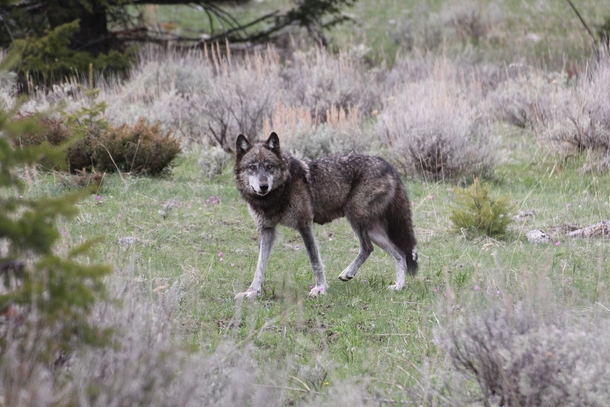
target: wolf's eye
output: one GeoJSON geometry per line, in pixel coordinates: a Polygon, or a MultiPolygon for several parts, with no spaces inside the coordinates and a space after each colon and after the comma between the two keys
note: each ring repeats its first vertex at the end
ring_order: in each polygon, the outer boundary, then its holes
{"type": "Polygon", "coordinates": [[[248,168],[250,169],[248,170],[254,171],[258,168],[257,167],[255,164],[250,165],[248,168]]]}
{"type": "Polygon", "coordinates": [[[267,170],[271,170],[275,167],[271,164],[267,164],[266,167],[267,170]]]}

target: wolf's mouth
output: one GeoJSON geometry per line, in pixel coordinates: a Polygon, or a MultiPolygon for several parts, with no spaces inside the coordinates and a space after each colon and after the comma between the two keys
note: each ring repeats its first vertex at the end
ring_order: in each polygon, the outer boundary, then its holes
{"type": "Polygon", "coordinates": [[[254,188],[251,189],[255,192],[256,195],[261,196],[266,196],[270,191],[271,190],[263,191],[258,191],[254,188]]]}

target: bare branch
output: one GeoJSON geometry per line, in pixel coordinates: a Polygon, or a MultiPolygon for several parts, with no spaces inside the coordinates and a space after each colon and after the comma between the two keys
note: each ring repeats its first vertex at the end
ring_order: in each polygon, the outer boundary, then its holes
{"type": "Polygon", "coordinates": [[[597,42],[595,37],[593,33],[581,15],[576,8],[571,0],[567,0],[567,1],[581,22],[591,37],[594,44],[597,42]]]}

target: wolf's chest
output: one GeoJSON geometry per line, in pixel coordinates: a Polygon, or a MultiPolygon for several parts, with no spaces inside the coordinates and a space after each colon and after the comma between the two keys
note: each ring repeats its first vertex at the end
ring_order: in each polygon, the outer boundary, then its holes
{"type": "Polygon", "coordinates": [[[276,208],[272,211],[266,211],[256,208],[251,205],[248,205],[249,211],[252,217],[259,228],[272,228],[279,224],[293,228],[297,228],[299,224],[303,224],[303,219],[293,208],[288,205],[282,208],[276,208]]]}
{"type": "Polygon", "coordinates": [[[283,213],[279,223],[285,226],[292,228],[298,229],[299,224],[303,224],[304,218],[298,215],[294,210],[290,210],[290,208],[286,208],[288,209],[283,213]]]}

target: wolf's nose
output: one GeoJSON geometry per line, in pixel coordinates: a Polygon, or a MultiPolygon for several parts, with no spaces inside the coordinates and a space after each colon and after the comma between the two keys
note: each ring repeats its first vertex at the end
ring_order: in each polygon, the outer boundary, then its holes
{"type": "Polygon", "coordinates": [[[267,192],[268,188],[268,184],[263,184],[259,185],[261,192],[267,192]]]}

